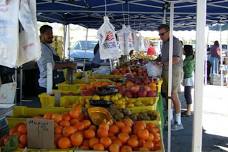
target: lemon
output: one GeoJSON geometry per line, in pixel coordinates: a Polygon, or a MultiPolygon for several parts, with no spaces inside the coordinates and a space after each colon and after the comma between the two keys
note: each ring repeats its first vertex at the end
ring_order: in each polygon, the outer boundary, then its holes
{"type": "Polygon", "coordinates": [[[95,94],[92,98],[92,100],[100,100],[100,96],[96,95],[95,94]]]}

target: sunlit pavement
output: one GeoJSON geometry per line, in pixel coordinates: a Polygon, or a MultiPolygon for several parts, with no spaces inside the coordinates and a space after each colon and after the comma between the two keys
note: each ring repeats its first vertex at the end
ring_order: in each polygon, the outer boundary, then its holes
{"type": "MultiPolygon", "coordinates": [[[[202,152],[228,152],[228,87],[224,87],[208,85],[204,87],[203,96],[204,94],[203,109],[203,122],[202,143],[202,152]]],[[[172,141],[171,152],[192,152],[192,142],[193,126],[192,128],[193,122],[193,116],[189,117],[182,117],[182,122],[184,126],[183,130],[172,132],[172,141]]],[[[182,105],[182,109],[186,109],[186,104],[183,93],[183,86],[180,93],[180,98],[182,105]]],[[[167,131],[164,130],[164,142],[167,146],[167,131]]],[[[194,93],[194,90],[191,91],[194,93]]]]}
{"type": "Polygon", "coordinates": [[[214,86],[209,85],[204,87],[204,92],[203,111],[203,128],[207,134],[211,134],[226,137],[228,137],[228,87],[214,86]]]}

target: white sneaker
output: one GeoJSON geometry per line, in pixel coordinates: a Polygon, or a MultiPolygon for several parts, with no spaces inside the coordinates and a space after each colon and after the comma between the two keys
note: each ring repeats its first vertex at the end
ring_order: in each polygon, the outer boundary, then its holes
{"type": "Polygon", "coordinates": [[[176,131],[184,129],[183,125],[181,124],[175,124],[171,126],[171,130],[174,131],[176,131]]]}

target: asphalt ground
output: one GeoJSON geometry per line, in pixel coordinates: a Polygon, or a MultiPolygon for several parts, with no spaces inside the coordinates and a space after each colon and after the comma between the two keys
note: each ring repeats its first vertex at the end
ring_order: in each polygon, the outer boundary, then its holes
{"type": "MultiPolygon", "coordinates": [[[[228,152],[228,88],[226,87],[208,85],[204,87],[203,95],[204,93],[203,104],[203,117],[202,124],[203,122],[202,137],[202,152],[228,152]]],[[[184,126],[183,130],[176,131],[172,131],[171,134],[172,138],[171,139],[171,152],[192,152],[192,146],[193,124],[193,116],[188,117],[182,117],[182,122],[184,126]]],[[[182,110],[186,109],[186,105],[183,93],[183,87],[179,94],[182,105],[182,110]]],[[[167,146],[167,136],[168,132],[165,130],[163,131],[164,137],[164,142],[167,146]]],[[[194,93],[194,89],[192,92],[194,93]]],[[[193,114],[194,116],[194,111],[193,114]]]]}

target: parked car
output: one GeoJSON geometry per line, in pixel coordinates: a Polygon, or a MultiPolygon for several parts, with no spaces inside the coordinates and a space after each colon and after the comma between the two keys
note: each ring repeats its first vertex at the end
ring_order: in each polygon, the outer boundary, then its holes
{"type": "Polygon", "coordinates": [[[78,68],[82,68],[84,64],[84,59],[86,63],[86,66],[89,66],[91,63],[94,57],[94,52],[93,52],[95,45],[96,47],[97,41],[91,41],[79,40],[81,41],[77,41],[74,45],[70,52],[70,59],[76,61],[77,63],[78,68]]]}

